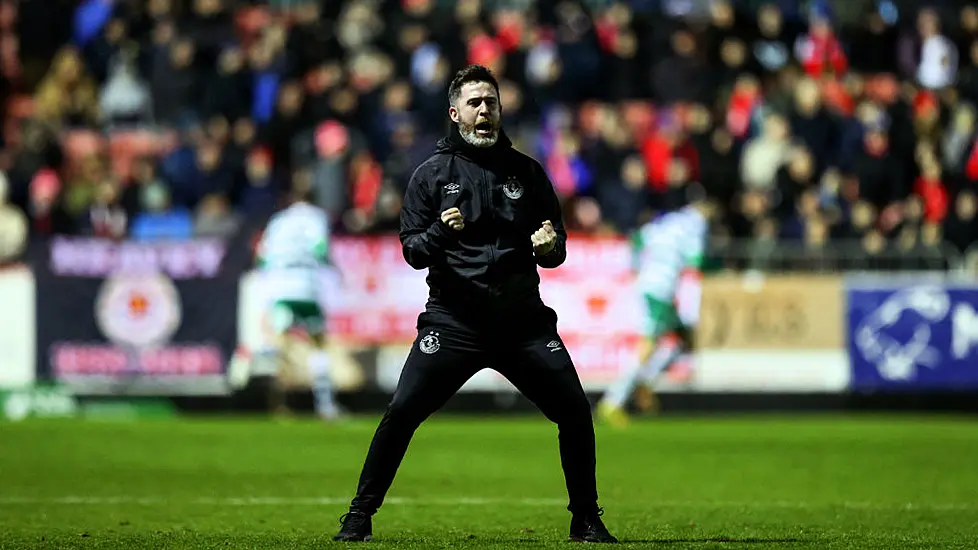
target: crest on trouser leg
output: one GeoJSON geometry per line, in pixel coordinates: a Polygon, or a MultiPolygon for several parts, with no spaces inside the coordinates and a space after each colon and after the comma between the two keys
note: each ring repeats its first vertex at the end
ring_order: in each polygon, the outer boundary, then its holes
{"type": "Polygon", "coordinates": [[[438,333],[430,333],[422,338],[419,343],[419,349],[426,354],[433,354],[440,349],[440,343],[438,337],[438,333]]]}

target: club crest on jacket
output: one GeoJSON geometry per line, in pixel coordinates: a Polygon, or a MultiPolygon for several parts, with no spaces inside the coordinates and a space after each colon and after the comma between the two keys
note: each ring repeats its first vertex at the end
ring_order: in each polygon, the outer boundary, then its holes
{"type": "Polygon", "coordinates": [[[515,176],[510,176],[504,184],[503,187],[504,194],[509,198],[514,200],[520,198],[523,194],[524,190],[522,185],[515,176]]]}

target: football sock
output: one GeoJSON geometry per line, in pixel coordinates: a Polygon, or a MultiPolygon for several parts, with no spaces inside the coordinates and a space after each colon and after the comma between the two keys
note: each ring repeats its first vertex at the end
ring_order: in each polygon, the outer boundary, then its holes
{"type": "Polygon", "coordinates": [[[641,378],[644,382],[650,384],[654,382],[661,373],[665,370],[678,358],[682,355],[682,350],[675,342],[669,341],[659,346],[642,369],[641,378]]]}
{"type": "Polygon", "coordinates": [[[610,404],[616,407],[622,407],[630,397],[634,389],[640,375],[643,369],[641,364],[635,363],[619,376],[619,377],[608,389],[602,399],[603,402],[610,404]]]}
{"type": "Polygon", "coordinates": [[[330,358],[328,352],[322,351],[314,351],[309,353],[308,362],[312,379],[312,387],[316,410],[318,414],[329,417],[337,415],[339,411],[335,402],[330,369],[330,358]]]}

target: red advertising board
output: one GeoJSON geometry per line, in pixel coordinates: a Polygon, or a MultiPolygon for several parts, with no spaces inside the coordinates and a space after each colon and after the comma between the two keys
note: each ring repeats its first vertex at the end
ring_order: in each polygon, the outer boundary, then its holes
{"type": "MultiPolygon", "coordinates": [[[[581,374],[593,379],[610,380],[621,366],[632,360],[641,325],[641,305],[632,287],[631,260],[627,243],[620,239],[573,237],[568,241],[568,260],[557,269],[541,269],[541,292],[546,303],[557,311],[559,319],[558,331],[571,350],[581,374]]],[[[403,260],[399,239],[392,237],[338,238],[334,243],[332,252],[341,275],[330,279],[325,299],[331,337],[348,342],[387,345],[414,341],[416,317],[423,310],[428,291],[425,281],[426,271],[416,271],[403,260]]]]}
{"type": "MultiPolygon", "coordinates": [[[[678,290],[679,306],[700,309],[702,340],[691,375],[685,368],[665,382],[664,391],[835,391],[847,382],[846,357],[838,338],[826,340],[838,322],[837,278],[776,276],[765,278],[716,275],[702,281],[702,298],[696,278],[685,278],[678,290]]],[[[586,389],[598,392],[635,361],[644,323],[643,301],[635,288],[628,242],[621,239],[571,236],[566,264],[554,269],[540,269],[542,299],[558,313],[558,330],[572,355],[586,389]]],[[[327,312],[331,339],[339,345],[338,357],[352,357],[347,350],[377,349],[376,366],[384,388],[391,389],[416,333],[415,323],[427,300],[426,271],[416,271],[405,263],[397,237],[337,238],[332,253],[341,275],[324,275],[324,308],[327,312]]],[[[257,328],[262,310],[260,274],[250,274],[242,287],[241,341],[252,351],[268,338],[257,328]]],[[[473,384],[471,389],[495,390],[509,387],[490,375],[473,384]]],[[[349,388],[355,388],[364,378],[359,367],[351,368],[349,388]]]]}

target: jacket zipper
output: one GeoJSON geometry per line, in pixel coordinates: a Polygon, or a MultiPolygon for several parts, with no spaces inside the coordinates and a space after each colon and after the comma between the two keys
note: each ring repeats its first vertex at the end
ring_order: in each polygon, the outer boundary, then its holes
{"type": "MultiPolygon", "coordinates": [[[[494,222],[495,214],[494,206],[492,200],[492,190],[490,188],[486,169],[481,169],[484,185],[484,196],[489,209],[490,222],[494,222]]],[[[489,243],[488,245],[489,258],[490,264],[495,262],[495,255],[493,249],[493,243],[489,243]]]]}

